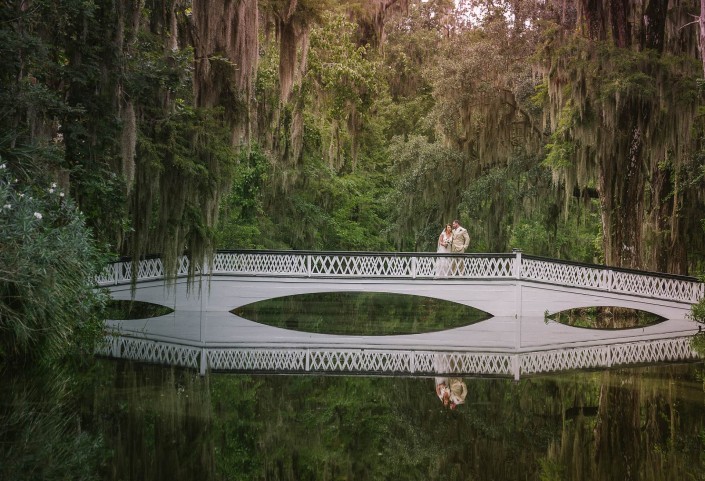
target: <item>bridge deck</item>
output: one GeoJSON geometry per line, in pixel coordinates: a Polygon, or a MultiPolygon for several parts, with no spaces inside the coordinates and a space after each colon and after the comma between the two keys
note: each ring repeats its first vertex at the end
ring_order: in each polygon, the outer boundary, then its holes
{"type": "MultiPolygon", "coordinates": [[[[697,323],[686,317],[687,310],[683,308],[677,311],[678,315],[656,325],[634,329],[604,330],[571,327],[552,321],[546,321],[543,315],[498,316],[470,325],[444,331],[420,334],[381,336],[347,336],[299,332],[260,324],[231,314],[229,310],[263,299],[308,292],[350,291],[401,292],[399,282],[391,283],[380,280],[367,282],[361,287],[359,282],[337,282],[333,285],[319,280],[300,279],[295,281],[278,279],[255,279],[229,276],[214,278],[200,296],[195,288],[188,292],[185,279],[166,289],[161,281],[142,283],[135,296],[136,300],[161,304],[175,308],[174,312],[165,316],[144,320],[108,321],[108,325],[132,336],[164,340],[202,343],[213,347],[254,346],[287,346],[404,348],[504,352],[520,352],[674,337],[694,334],[698,329],[697,323]]],[[[427,289],[415,287],[414,292],[441,298],[451,291],[449,284],[441,286],[442,294],[433,291],[438,282],[427,281],[427,289]]],[[[131,296],[129,285],[113,289],[113,298],[128,300],[131,296]]],[[[515,298],[493,301],[514,308],[515,298]]],[[[492,298],[497,291],[487,291],[481,296],[492,298]]],[[[497,286],[498,291],[503,291],[504,286],[497,286]]]]}

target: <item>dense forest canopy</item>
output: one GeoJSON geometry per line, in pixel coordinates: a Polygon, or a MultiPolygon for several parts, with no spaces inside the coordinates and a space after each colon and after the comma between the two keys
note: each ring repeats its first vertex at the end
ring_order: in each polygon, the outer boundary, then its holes
{"type": "Polygon", "coordinates": [[[0,157],[17,192],[39,182],[56,183],[79,207],[99,245],[116,254],[137,256],[157,252],[173,263],[185,251],[201,259],[217,248],[278,248],[342,250],[433,250],[442,225],[456,217],[471,231],[471,251],[507,251],[515,246],[533,254],[678,273],[702,273],[705,265],[705,87],[701,46],[705,14],[698,0],[290,0],[4,0],[0,15],[0,157]]]}

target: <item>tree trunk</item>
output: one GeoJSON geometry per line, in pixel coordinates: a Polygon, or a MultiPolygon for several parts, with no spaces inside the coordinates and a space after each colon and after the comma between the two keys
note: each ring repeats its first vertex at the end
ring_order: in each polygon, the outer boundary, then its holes
{"type": "Polygon", "coordinates": [[[661,53],[664,47],[664,43],[666,19],[667,14],[668,0],[650,0],[646,8],[644,16],[644,32],[643,47],[647,49],[652,49],[661,53]]]}
{"type": "Polygon", "coordinates": [[[703,74],[705,78],[705,0],[701,0],[700,3],[699,31],[700,33],[699,37],[700,51],[703,64],[703,74]]]}

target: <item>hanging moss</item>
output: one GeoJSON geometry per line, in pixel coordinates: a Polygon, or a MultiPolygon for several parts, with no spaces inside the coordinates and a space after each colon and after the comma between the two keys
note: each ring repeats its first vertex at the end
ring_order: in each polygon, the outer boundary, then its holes
{"type": "Polygon", "coordinates": [[[192,13],[191,33],[194,49],[194,102],[197,107],[211,108],[221,106],[226,107],[226,117],[232,129],[232,145],[246,144],[250,138],[254,113],[253,99],[254,95],[253,87],[257,68],[258,50],[258,4],[256,0],[223,1],[219,0],[200,0],[193,2],[192,13]]]}
{"type": "Polygon", "coordinates": [[[668,255],[665,249],[676,249],[683,240],[678,233],[678,215],[672,215],[681,209],[682,196],[678,195],[680,173],[691,160],[693,124],[696,110],[695,63],[690,57],[659,54],[655,50],[637,51],[577,38],[556,51],[547,70],[553,135],[548,159],[559,179],[567,186],[577,185],[582,188],[593,182],[598,184],[602,202],[604,243],[607,262],[614,265],[683,272],[687,269],[684,255],[668,255]]]}

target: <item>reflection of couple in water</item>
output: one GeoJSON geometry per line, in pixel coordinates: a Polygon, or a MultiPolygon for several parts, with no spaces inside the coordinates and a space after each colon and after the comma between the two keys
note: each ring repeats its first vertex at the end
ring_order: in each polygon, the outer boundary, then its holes
{"type": "Polygon", "coordinates": [[[435,377],[436,387],[436,394],[442,402],[444,406],[454,410],[459,404],[464,404],[467,393],[467,387],[464,381],[459,378],[455,378],[435,377]]]}

